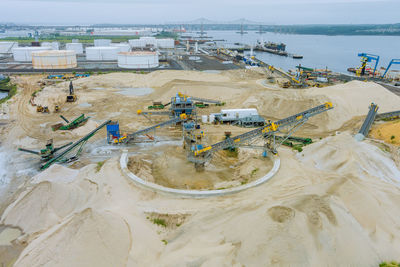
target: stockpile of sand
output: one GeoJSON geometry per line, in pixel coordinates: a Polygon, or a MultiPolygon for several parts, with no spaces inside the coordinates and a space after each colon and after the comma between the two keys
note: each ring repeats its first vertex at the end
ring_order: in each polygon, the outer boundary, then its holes
{"type": "Polygon", "coordinates": [[[176,198],[159,195],[139,188],[129,182],[121,173],[117,166],[118,160],[110,160],[98,171],[93,164],[78,170],[72,170],[56,165],[34,178],[33,183],[7,210],[2,217],[3,223],[21,227],[25,235],[16,242],[27,241],[27,245],[14,266],[41,266],[45,265],[80,266],[152,266],[181,266],[192,265],[215,266],[258,266],[262,265],[293,266],[323,266],[328,262],[335,266],[366,266],[375,265],[384,260],[399,260],[400,250],[400,224],[397,219],[400,215],[400,191],[398,185],[400,173],[388,154],[367,143],[358,143],[348,134],[341,134],[317,142],[305,148],[303,152],[296,155],[290,149],[281,149],[282,166],[278,174],[265,184],[238,194],[224,197],[198,200],[176,198]],[[187,218],[173,224],[174,218],[187,218]],[[156,221],[152,217],[165,219],[156,221]]]}

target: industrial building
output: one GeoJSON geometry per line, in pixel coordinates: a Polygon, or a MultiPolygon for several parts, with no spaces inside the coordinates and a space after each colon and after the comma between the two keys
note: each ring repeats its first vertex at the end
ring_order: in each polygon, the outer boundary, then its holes
{"type": "Polygon", "coordinates": [[[158,55],[156,52],[148,51],[136,51],[134,52],[124,52],[118,53],[118,67],[122,68],[133,69],[140,69],[155,68],[159,66],[159,62],[158,55]]]}
{"type": "Polygon", "coordinates": [[[73,68],[77,67],[77,62],[76,55],[75,51],[71,50],[54,50],[50,51],[42,51],[32,52],[32,64],[34,69],[66,69],[73,68]]]}
{"type": "Polygon", "coordinates": [[[104,46],[100,47],[87,47],[86,50],[86,60],[100,61],[109,60],[117,60],[117,56],[119,49],[118,47],[113,47],[109,46],[103,47],[104,46]]]}

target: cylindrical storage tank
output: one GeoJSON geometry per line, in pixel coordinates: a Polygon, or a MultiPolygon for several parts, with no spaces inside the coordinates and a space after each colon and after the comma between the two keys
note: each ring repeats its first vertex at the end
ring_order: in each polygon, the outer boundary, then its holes
{"type": "Polygon", "coordinates": [[[137,69],[142,69],[155,68],[159,66],[158,55],[156,52],[146,51],[137,51],[133,52],[122,52],[118,54],[118,65],[120,68],[137,69]]]}
{"type": "Polygon", "coordinates": [[[49,50],[52,48],[46,47],[19,47],[17,48],[13,48],[12,50],[13,56],[15,61],[24,61],[31,62],[32,60],[32,52],[43,51],[49,50]]]}
{"type": "Polygon", "coordinates": [[[110,60],[117,60],[118,48],[119,47],[87,47],[86,50],[86,59],[89,60],[101,61],[110,60]]]}
{"type": "Polygon", "coordinates": [[[157,39],[157,47],[162,48],[174,48],[174,39],[172,39],[168,38],[170,39],[157,39]]]}
{"type": "Polygon", "coordinates": [[[210,114],[209,117],[209,122],[212,123],[215,121],[215,115],[214,114],[210,114]]]}
{"type": "Polygon", "coordinates": [[[207,123],[208,121],[208,116],[206,115],[202,115],[201,119],[202,117],[202,123],[207,123]]]}
{"type": "Polygon", "coordinates": [[[148,45],[157,46],[157,41],[155,37],[141,37],[140,40],[143,41],[145,45],[144,46],[148,45]]]}
{"type": "Polygon", "coordinates": [[[41,45],[41,47],[48,47],[53,50],[59,50],[59,43],[57,42],[42,42],[41,45]]]}
{"type": "Polygon", "coordinates": [[[133,40],[129,40],[129,44],[131,47],[132,48],[142,48],[146,46],[146,44],[144,40],[136,39],[131,39],[133,40]]]}
{"type": "Polygon", "coordinates": [[[76,52],[76,54],[83,54],[83,47],[82,43],[67,43],[66,46],[66,50],[72,50],[76,52]]]}
{"type": "Polygon", "coordinates": [[[116,47],[118,48],[118,52],[129,52],[130,50],[130,45],[126,43],[121,43],[117,44],[111,44],[112,47],[116,47]]]}
{"type": "Polygon", "coordinates": [[[110,46],[111,42],[111,40],[109,39],[95,39],[94,41],[94,45],[95,47],[99,47],[110,46]]]}
{"type": "Polygon", "coordinates": [[[75,51],[71,50],[54,50],[50,51],[42,51],[32,52],[32,64],[34,69],[66,69],[73,68],[77,67],[77,62],[76,55],[75,51]]]}
{"type": "Polygon", "coordinates": [[[12,49],[18,47],[18,43],[16,42],[0,42],[0,53],[12,53],[12,49]]]}

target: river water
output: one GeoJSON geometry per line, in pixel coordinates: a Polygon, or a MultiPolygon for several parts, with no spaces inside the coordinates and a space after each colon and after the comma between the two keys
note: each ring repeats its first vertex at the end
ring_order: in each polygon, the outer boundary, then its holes
{"type": "MultiPolygon", "coordinates": [[[[400,58],[400,36],[333,36],[268,33],[259,34],[254,31],[250,31],[246,34],[242,35],[233,31],[207,31],[207,36],[211,36],[215,39],[224,39],[226,44],[232,44],[238,42],[253,45],[259,40],[278,42],[282,42],[286,44],[286,50],[288,53],[304,55],[304,59],[295,59],[288,57],[284,57],[264,52],[256,52],[256,57],[269,64],[283,68],[284,70],[293,69],[300,63],[302,66],[314,68],[328,68],[334,71],[341,72],[346,72],[348,67],[360,66],[360,59],[356,54],[363,52],[381,56],[378,67],[387,67],[391,59],[396,58],[400,58]]],[[[400,71],[400,65],[393,65],[392,68],[400,71]]]]}

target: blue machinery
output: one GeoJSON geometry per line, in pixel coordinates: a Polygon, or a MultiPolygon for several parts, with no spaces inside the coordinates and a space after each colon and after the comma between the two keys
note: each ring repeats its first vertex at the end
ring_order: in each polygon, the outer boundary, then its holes
{"type": "Polygon", "coordinates": [[[392,59],[389,64],[384,73],[381,77],[382,78],[384,78],[392,65],[395,64],[400,64],[400,59],[392,59]]]}
{"type": "Polygon", "coordinates": [[[372,61],[373,60],[375,61],[374,72],[373,70],[373,75],[374,77],[379,61],[380,57],[377,55],[370,54],[364,53],[359,53],[358,56],[361,57],[361,63],[362,61],[361,70],[361,75],[364,75],[367,63],[372,61]]]}

